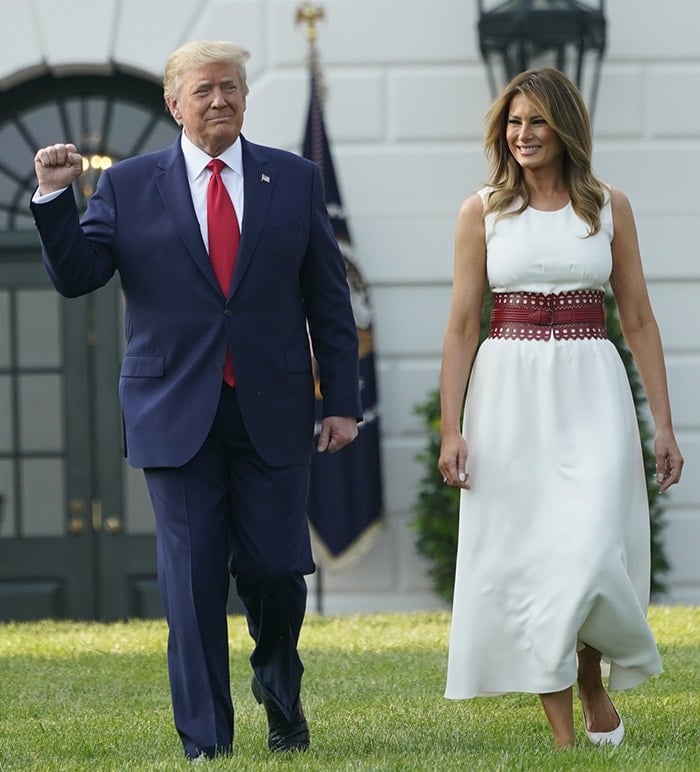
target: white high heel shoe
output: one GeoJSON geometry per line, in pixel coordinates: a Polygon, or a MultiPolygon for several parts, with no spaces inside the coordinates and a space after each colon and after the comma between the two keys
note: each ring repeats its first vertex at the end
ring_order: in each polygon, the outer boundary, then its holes
{"type": "Polygon", "coordinates": [[[586,717],[584,712],[584,722],[586,725],[586,734],[590,742],[596,745],[610,745],[617,748],[622,742],[624,735],[624,724],[616,708],[615,712],[619,720],[619,724],[614,730],[607,732],[593,732],[588,730],[586,717]]]}

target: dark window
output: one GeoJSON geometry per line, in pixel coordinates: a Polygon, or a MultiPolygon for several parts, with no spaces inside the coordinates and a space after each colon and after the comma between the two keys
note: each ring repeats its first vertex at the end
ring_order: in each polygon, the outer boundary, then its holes
{"type": "Polygon", "coordinates": [[[0,231],[33,230],[34,225],[27,205],[35,188],[33,157],[39,147],[58,142],[73,142],[84,157],[85,171],[75,184],[75,192],[81,210],[92,192],[102,168],[130,156],[163,148],[172,142],[179,130],[165,108],[161,86],[158,82],[115,70],[112,74],[74,74],[62,76],[47,74],[22,83],[0,92],[0,231]]]}

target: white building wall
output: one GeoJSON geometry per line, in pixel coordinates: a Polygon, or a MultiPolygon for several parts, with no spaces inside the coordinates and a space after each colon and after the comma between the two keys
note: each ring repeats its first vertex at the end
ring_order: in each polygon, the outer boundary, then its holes
{"type": "MultiPolygon", "coordinates": [[[[376,314],[374,329],[382,404],[386,528],[373,550],[349,569],[323,575],[325,612],[395,610],[438,607],[408,525],[422,469],[414,457],[425,445],[421,425],[412,410],[437,383],[442,333],[449,303],[454,218],[461,201],[482,183],[486,170],[481,150],[481,119],[489,101],[485,71],[477,53],[477,0],[324,0],[326,18],[319,26],[319,48],[327,87],[326,118],[357,257],[371,291],[376,314]]],[[[700,603],[700,476],[700,422],[697,405],[700,388],[700,325],[694,313],[700,299],[700,263],[695,235],[700,219],[700,76],[700,7],[695,0],[668,0],[663,7],[637,0],[613,0],[607,4],[609,44],[595,117],[597,174],[626,191],[635,208],[650,291],[665,342],[676,427],[686,458],[686,479],[667,499],[665,542],[670,563],[668,602],[700,603]]],[[[0,87],[46,69],[108,68],[111,61],[159,76],[168,53],[186,40],[206,37],[231,39],[250,48],[249,81],[251,88],[244,131],[251,140],[299,150],[308,95],[307,45],[302,29],[295,26],[295,0],[0,0],[0,87]]]]}

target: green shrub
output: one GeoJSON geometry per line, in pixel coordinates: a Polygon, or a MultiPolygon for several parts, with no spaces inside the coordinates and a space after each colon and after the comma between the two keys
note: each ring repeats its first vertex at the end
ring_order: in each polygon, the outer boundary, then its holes
{"type": "MultiPolygon", "coordinates": [[[[427,437],[427,445],[417,458],[425,467],[414,508],[414,517],[411,524],[417,535],[416,545],[418,552],[429,562],[429,572],[435,593],[447,603],[451,603],[454,585],[458,527],[459,489],[446,486],[437,468],[440,446],[440,415],[439,392],[437,388],[428,395],[426,401],[416,406],[415,413],[423,418],[427,437]]],[[[653,449],[653,431],[649,424],[645,410],[646,400],[631,354],[624,341],[614,299],[609,293],[606,298],[608,336],[618,349],[628,375],[635,404],[642,443],[651,521],[651,592],[653,597],[664,591],[662,577],[669,569],[662,541],[663,511],[655,478],[655,457],[653,449]]],[[[488,297],[482,317],[482,339],[487,335],[491,304],[488,297]]]]}

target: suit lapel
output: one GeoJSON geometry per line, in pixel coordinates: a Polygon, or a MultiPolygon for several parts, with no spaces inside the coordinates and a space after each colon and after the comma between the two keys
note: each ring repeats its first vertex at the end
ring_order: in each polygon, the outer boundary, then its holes
{"type": "Polygon", "coordinates": [[[274,172],[269,167],[267,158],[260,147],[249,143],[241,136],[244,177],[244,212],[239,249],[234,272],[230,295],[236,292],[253,258],[255,249],[263,230],[275,183],[274,172]]]}
{"type": "Polygon", "coordinates": [[[173,221],[175,229],[190,256],[210,283],[220,292],[219,284],[213,271],[206,248],[201,237],[201,232],[192,202],[184,159],[179,138],[164,153],[158,164],[158,171],[155,178],[155,185],[173,221]]]}

